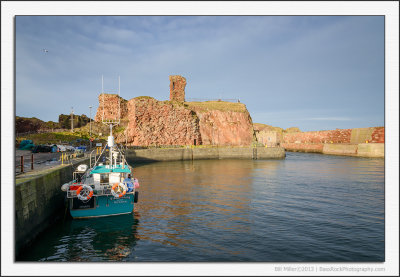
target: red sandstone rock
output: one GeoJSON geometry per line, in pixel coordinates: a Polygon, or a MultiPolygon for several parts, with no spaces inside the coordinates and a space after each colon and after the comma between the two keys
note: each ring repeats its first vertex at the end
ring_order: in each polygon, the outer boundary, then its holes
{"type": "MultiPolygon", "coordinates": [[[[130,145],[139,145],[143,146],[154,145],[198,145],[202,144],[211,145],[232,145],[237,146],[250,145],[253,140],[253,130],[251,117],[244,104],[234,104],[241,105],[243,111],[232,111],[228,110],[224,111],[212,109],[206,109],[170,101],[159,101],[150,97],[137,97],[127,101],[121,98],[121,113],[123,122],[127,122],[125,131],[115,135],[117,142],[126,142],[130,145]]],[[[109,119],[113,119],[118,109],[118,96],[114,95],[105,95],[104,114],[104,118],[109,119]]],[[[95,118],[96,121],[101,121],[102,115],[102,105],[101,107],[102,96],[99,96],[100,105],[95,118]]]]}
{"type": "Polygon", "coordinates": [[[384,143],[385,141],[385,128],[383,127],[375,127],[373,132],[372,135],[372,140],[369,142],[374,143],[384,143]]]}
{"type": "Polygon", "coordinates": [[[201,139],[199,130],[198,119],[193,115],[191,110],[186,109],[183,105],[175,105],[170,102],[166,102],[158,101],[152,98],[138,98],[134,98],[128,101],[128,116],[129,122],[126,132],[128,145],[141,145],[145,146],[152,145],[184,145],[201,144],[201,139]]]}
{"type": "Polygon", "coordinates": [[[196,113],[201,121],[199,123],[200,127],[200,131],[203,144],[210,145],[226,145],[239,146],[250,145],[253,140],[253,135],[252,120],[248,112],[220,111],[219,110],[201,111],[197,110],[196,113]]]}
{"type": "Polygon", "coordinates": [[[120,113],[120,118],[122,118],[126,117],[128,113],[127,106],[127,101],[124,99],[115,94],[100,94],[98,98],[99,100],[99,107],[97,111],[96,115],[94,119],[96,121],[101,122],[102,118],[105,120],[118,120],[119,116],[119,111],[120,113]],[[120,104],[120,112],[119,109],[119,102],[120,104]]]}

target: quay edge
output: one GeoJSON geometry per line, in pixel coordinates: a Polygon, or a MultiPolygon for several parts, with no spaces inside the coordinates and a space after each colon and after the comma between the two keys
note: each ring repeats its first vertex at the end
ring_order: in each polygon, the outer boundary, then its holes
{"type": "Polygon", "coordinates": [[[130,149],[128,148],[126,156],[129,161],[168,161],[191,160],[214,159],[285,159],[285,151],[283,147],[270,147],[272,148],[260,147],[206,147],[204,148],[171,148],[139,149],[130,149]]]}
{"type": "MultiPolygon", "coordinates": [[[[45,170],[24,178],[17,178],[15,188],[15,249],[15,260],[20,255],[21,251],[37,238],[36,237],[63,215],[64,201],[64,193],[60,189],[62,184],[71,181],[72,177],[73,165],[69,164],[50,169],[45,170]]],[[[74,164],[89,164],[89,159],[85,158],[74,162],[74,164]]]]}

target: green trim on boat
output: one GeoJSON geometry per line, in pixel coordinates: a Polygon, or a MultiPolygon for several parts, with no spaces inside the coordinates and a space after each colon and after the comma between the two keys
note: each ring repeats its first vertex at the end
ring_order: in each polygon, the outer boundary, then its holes
{"type": "Polygon", "coordinates": [[[109,173],[113,172],[124,173],[129,173],[131,172],[128,166],[129,165],[125,165],[124,169],[121,165],[114,166],[111,168],[106,168],[106,166],[104,165],[101,166],[96,166],[91,172],[91,174],[100,173],[109,173]]]}

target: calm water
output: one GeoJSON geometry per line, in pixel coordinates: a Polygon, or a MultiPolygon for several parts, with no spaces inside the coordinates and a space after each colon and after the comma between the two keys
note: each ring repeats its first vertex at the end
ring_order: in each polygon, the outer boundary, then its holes
{"type": "Polygon", "coordinates": [[[265,262],[288,261],[310,262],[315,261],[384,261],[384,160],[299,153],[288,153],[285,160],[214,160],[155,163],[135,166],[135,175],[141,182],[139,198],[134,214],[85,220],[75,220],[67,219],[50,228],[17,260],[24,261],[203,261],[211,262],[236,261],[258,261],[265,262]]]}

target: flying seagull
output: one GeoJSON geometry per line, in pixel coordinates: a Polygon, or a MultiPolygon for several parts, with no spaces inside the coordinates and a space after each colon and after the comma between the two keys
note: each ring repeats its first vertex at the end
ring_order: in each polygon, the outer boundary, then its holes
{"type": "Polygon", "coordinates": [[[47,49],[43,49],[43,52],[47,53],[49,51],[47,49]]]}

